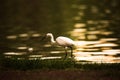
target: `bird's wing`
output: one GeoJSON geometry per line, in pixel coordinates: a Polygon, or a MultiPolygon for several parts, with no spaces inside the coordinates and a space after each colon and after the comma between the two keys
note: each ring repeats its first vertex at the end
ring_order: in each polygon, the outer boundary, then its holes
{"type": "Polygon", "coordinates": [[[69,46],[74,45],[74,41],[72,39],[65,37],[61,36],[56,38],[56,43],[57,41],[58,45],[63,46],[69,46]]]}

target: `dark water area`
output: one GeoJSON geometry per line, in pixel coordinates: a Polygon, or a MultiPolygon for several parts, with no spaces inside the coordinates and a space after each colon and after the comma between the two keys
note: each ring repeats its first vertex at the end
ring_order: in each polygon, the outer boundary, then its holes
{"type": "Polygon", "coordinates": [[[45,0],[34,0],[36,1],[30,0],[5,0],[0,3],[1,14],[0,23],[0,56],[6,58],[12,58],[17,57],[18,59],[22,59],[26,57],[26,54],[29,59],[34,59],[38,58],[43,59],[59,59],[64,57],[65,53],[64,48],[57,46],[51,46],[50,44],[50,40],[48,39],[41,41],[42,37],[47,33],[49,32],[53,33],[53,34],[55,38],[58,36],[63,35],[61,36],[66,36],[74,40],[76,44],[76,46],[73,52],[74,57],[76,61],[85,62],[109,63],[120,63],[120,40],[119,42],[120,36],[120,11],[119,9],[120,1],[116,0],[100,0],[102,1],[94,0],[73,0],[75,1],[69,0],[59,0],[55,1],[45,0]]]}

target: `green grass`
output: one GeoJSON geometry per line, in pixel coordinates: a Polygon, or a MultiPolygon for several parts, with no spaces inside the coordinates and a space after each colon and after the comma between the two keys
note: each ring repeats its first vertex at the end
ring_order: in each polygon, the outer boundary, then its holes
{"type": "Polygon", "coordinates": [[[9,79],[14,80],[18,79],[18,76],[22,76],[20,78],[21,80],[25,79],[34,80],[32,79],[39,80],[69,80],[73,79],[76,80],[93,80],[93,77],[96,80],[114,80],[120,80],[119,78],[120,72],[120,63],[90,63],[76,62],[72,59],[68,59],[64,60],[60,59],[52,60],[44,60],[38,59],[34,60],[22,59],[20,60],[16,58],[6,58],[1,60],[0,61],[0,78],[1,76],[3,80],[7,80],[9,79]],[[5,76],[9,76],[9,78],[7,77],[5,76]],[[52,77],[52,78],[49,77],[53,76],[52,77]],[[67,74],[68,76],[65,75],[67,74]],[[29,75],[29,79],[28,77],[29,75]]]}
{"type": "Polygon", "coordinates": [[[83,63],[85,64],[81,63],[77,63],[73,60],[69,59],[63,60],[57,59],[59,60],[43,60],[39,59],[33,60],[24,59],[20,60],[16,58],[6,58],[5,60],[4,58],[1,62],[0,67],[1,65],[0,70],[8,70],[6,69],[10,70],[8,69],[21,70],[32,70],[43,69],[41,70],[45,69],[49,69],[47,70],[52,69],[58,69],[56,70],[62,69],[67,70],[71,70],[75,69],[76,71],[76,69],[83,70],[120,70],[120,63],[83,63]]]}

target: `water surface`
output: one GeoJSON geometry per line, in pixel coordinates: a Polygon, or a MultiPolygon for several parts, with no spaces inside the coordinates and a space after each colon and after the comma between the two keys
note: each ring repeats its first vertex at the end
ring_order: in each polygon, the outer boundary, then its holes
{"type": "MultiPolygon", "coordinates": [[[[65,53],[64,48],[56,45],[55,46],[51,46],[50,44],[50,40],[48,39],[41,41],[42,38],[46,33],[51,32],[53,33],[55,38],[60,35],[68,37],[74,40],[76,45],[75,45],[73,53],[75,61],[86,62],[108,63],[120,63],[120,44],[119,40],[120,34],[119,29],[120,31],[120,25],[119,23],[120,19],[120,15],[119,17],[120,12],[117,8],[119,7],[119,1],[115,0],[105,1],[103,0],[99,2],[100,1],[90,0],[92,1],[86,0],[87,1],[82,0],[78,0],[72,1],[67,2],[66,0],[60,0],[52,2],[46,1],[48,0],[42,1],[30,1],[27,5],[27,2],[21,0],[21,1],[17,0],[19,1],[7,1],[2,5],[0,6],[4,7],[2,15],[6,17],[1,17],[0,34],[1,37],[0,42],[0,46],[1,56],[8,58],[17,57],[18,59],[22,59],[26,57],[26,56],[30,59],[63,59],[65,55],[65,53]]],[[[69,54],[67,58],[71,58],[69,54]]],[[[70,50],[68,50],[68,53],[70,53],[70,50]]]]}

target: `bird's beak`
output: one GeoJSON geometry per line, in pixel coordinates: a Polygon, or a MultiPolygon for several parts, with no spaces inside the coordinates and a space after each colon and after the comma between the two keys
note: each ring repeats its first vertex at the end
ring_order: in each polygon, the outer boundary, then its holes
{"type": "Polygon", "coordinates": [[[42,41],[46,39],[48,37],[46,35],[42,37],[41,40],[42,41]]]}

